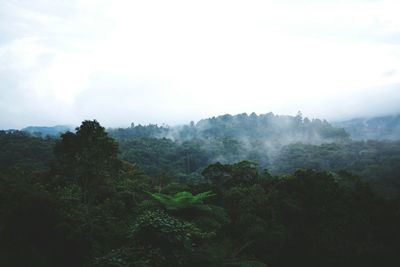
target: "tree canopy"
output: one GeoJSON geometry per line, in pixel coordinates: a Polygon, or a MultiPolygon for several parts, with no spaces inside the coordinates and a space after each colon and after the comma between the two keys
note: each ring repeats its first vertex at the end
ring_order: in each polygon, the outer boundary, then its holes
{"type": "MultiPolygon", "coordinates": [[[[400,208],[397,173],[400,143],[393,141],[356,141],[339,139],[333,143],[292,143],[270,147],[256,137],[246,140],[238,136],[213,136],[183,140],[137,136],[114,140],[97,121],[84,121],[74,132],[66,132],[57,139],[33,137],[19,132],[0,132],[0,141],[3,149],[0,153],[0,266],[66,266],[110,267],[163,266],[185,267],[192,266],[280,266],[397,266],[400,237],[400,208]],[[379,187],[386,189],[391,186],[395,189],[389,195],[387,190],[378,191],[379,187]]],[[[222,121],[248,120],[259,121],[256,115],[227,116],[217,119],[222,121]]],[[[292,121],[300,125],[308,123],[300,115],[292,121]]],[[[193,124],[187,127],[199,127],[193,124]]]]}

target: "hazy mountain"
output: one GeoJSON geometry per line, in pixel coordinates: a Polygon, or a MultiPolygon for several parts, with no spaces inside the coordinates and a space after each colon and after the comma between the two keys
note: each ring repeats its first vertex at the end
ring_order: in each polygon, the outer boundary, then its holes
{"type": "Polygon", "coordinates": [[[333,126],[339,127],[343,128],[350,134],[351,138],[358,140],[400,140],[400,114],[398,115],[384,116],[368,118],[357,118],[345,121],[332,123],[333,126]]]}
{"type": "Polygon", "coordinates": [[[146,126],[132,124],[130,128],[108,129],[109,133],[114,137],[118,139],[123,139],[135,137],[150,137],[161,138],[163,137],[178,141],[185,141],[193,139],[209,139],[232,138],[244,141],[249,141],[260,140],[277,144],[285,144],[297,142],[316,144],[347,140],[349,135],[342,128],[336,128],[324,120],[303,118],[300,112],[297,116],[277,115],[272,113],[262,114],[258,115],[254,113],[250,114],[243,113],[235,115],[227,114],[211,118],[203,119],[196,123],[192,122],[188,124],[174,127],[163,126],[159,126],[151,124],[146,126]]]}
{"type": "Polygon", "coordinates": [[[57,136],[64,132],[69,131],[74,129],[74,127],[66,125],[58,125],[54,126],[49,126],[51,127],[43,126],[31,126],[23,128],[21,131],[26,132],[32,135],[37,136],[41,136],[43,137],[48,135],[51,136],[57,136]]]}
{"type": "MultiPolygon", "coordinates": [[[[195,138],[210,138],[227,137],[260,139],[282,143],[291,143],[295,142],[312,143],[316,143],[335,142],[339,140],[344,140],[349,137],[355,140],[400,140],[400,114],[396,115],[367,118],[356,118],[344,121],[328,122],[325,120],[303,118],[300,113],[296,116],[278,115],[271,113],[256,115],[255,113],[249,114],[244,113],[235,115],[227,114],[200,120],[196,123],[192,122],[186,125],[174,126],[159,126],[155,124],[143,125],[132,125],[126,128],[112,128],[108,129],[111,135],[119,139],[137,137],[151,137],[160,138],[164,137],[180,141],[189,140],[195,138]]],[[[57,136],[62,133],[75,128],[67,125],[57,125],[48,127],[44,126],[30,126],[20,130],[35,136],[57,136]]]]}

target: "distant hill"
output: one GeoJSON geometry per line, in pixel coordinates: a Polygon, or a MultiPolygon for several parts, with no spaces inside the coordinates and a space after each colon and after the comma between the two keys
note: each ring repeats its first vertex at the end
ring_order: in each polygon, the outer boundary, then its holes
{"type": "Polygon", "coordinates": [[[31,126],[21,129],[22,132],[25,132],[30,134],[34,136],[43,137],[50,135],[48,136],[58,136],[62,133],[75,129],[71,126],[63,125],[58,125],[56,126],[47,127],[45,126],[31,126]]]}
{"type": "MultiPolygon", "coordinates": [[[[133,125],[129,128],[111,129],[107,131],[118,140],[120,147],[120,158],[128,162],[134,163],[141,167],[145,172],[155,176],[167,173],[176,173],[185,179],[196,181],[200,172],[209,164],[217,162],[224,164],[230,164],[246,160],[256,163],[260,169],[267,169],[273,175],[287,174],[302,168],[338,172],[344,170],[361,177],[372,186],[374,191],[388,197],[395,197],[400,196],[400,183],[398,178],[400,154],[400,141],[387,140],[375,141],[353,140],[343,126],[348,126],[353,124],[332,124],[324,120],[303,118],[300,113],[296,116],[277,115],[270,113],[258,115],[254,113],[250,114],[243,113],[235,115],[224,115],[201,120],[184,125],[174,127],[151,125],[133,125]]],[[[371,126],[380,123],[388,128],[393,119],[385,121],[381,118],[365,124],[371,126]]],[[[389,135],[384,135],[385,128],[375,126],[382,131],[376,131],[376,136],[383,140],[389,135]]],[[[364,129],[364,123],[354,126],[354,130],[364,129]]],[[[386,131],[393,133],[393,129],[386,131]]]]}
{"type": "MultiPolygon", "coordinates": [[[[167,138],[178,141],[184,141],[194,139],[211,139],[227,137],[242,139],[262,140],[285,144],[299,142],[313,144],[317,144],[341,141],[346,140],[350,138],[356,140],[400,140],[400,115],[384,116],[368,118],[355,118],[350,120],[335,122],[328,122],[325,120],[303,118],[300,112],[297,116],[277,115],[270,113],[262,114],[258,115],[254,113],[249,114],[243,113],[242,114],[232,115],[228,114],[200,120],[196,123],[192,122],[188,124],[177,126],[159,126],[155,124],[143,125],[135,125],[125,128],[110,128],[107,130],[114,138],[121,139],[144,137],[159,138],[167,138]]],[[[73,130],[74,127],[66,125],[51,126],[53,127],[39,126],[30,126],[22,129],[22,131],[38,137],[53,136],[58,136],[64,132],[73,130]]]]}
{"type": "Polygon", "coordinates": [[[351,138],[358,140],[400,140],[400,114],[398,115],[388,116],[384,116],[368,118],[358,118],[340,122],[335,122],[331,124],[334,126],[343,128],[350,134],[351,138]]]}
{"type": "Polygon", "coordinates": [[[185,141],[195,139],[206,139],[235,138],[243,141],[258,140],[266,141],[276,144],[285,144],[299,142],[313,144],[342,141],[347,140],[349,135],[342,128],[336,128],[324,120],[303,118],[300,112],[297,116],[275,115],[272,113],[262,114],[258,115],[254,113],[250,114],[242,113],[243,114],[231,115],[228,114],[201,120],[197,123],[191,122],[190,124],[172,127],[165,126],[149,125],[145,126],[139,125],[133,125],[129,128],[109,129],[109,133],[114,137],[118,139],[134,138],[138,137],[169,138],[178,141],[185,141]]]}
{"type": "Polygon", "coordinates": [[[245,113],[232,116],[228,114],[199,121],[196,125],[197,132],[206,137],[224,137],[247,138],[267,140],[283,143],[303,142],[306,143],[319,143],[341,141],[348,138],[348,134],[342,129],[333,127],[325,120],[303,118],[300,112],[297,116],[279,115],[275,115],[271,113],[257,115],[253,113],[249,115],[245,113]]]}

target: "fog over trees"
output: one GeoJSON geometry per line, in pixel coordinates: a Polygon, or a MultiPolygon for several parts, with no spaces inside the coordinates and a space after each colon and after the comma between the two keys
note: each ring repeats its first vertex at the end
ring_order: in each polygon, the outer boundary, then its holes
{"type": "Polygon", "coordinates": [[[253,114],[223,115],[176,127],[132,124],[130,128],[106,129],[95,120],[87,120],[74,130],[54,136],[46,135],[49,129],[42,132],[0,131],[0,197],[0,264],[6,266],[294,266],[395,266],[398,261],[397,250],[400,234],[397,226],[400,222],[399,211],[400,184],[399,179],[400,140],[355,140],[342,128],[336,128],[324,120],[303,118],[300,113],[296,116],[280,116],[269,113],[260,115],[253,114]]]}
{"type": "Polygon", "coordinates": [[[377,267],[399,267],[400,261],[400,0],[202,0],[148,0],[0,0],[0,267],[377,267]]]}

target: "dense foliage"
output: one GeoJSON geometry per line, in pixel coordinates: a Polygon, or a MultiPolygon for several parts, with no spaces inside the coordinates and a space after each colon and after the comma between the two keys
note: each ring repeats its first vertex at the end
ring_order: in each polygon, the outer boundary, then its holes
{"type": "Polygon", "coordinates": [[[155,125],[143,126],[139,125],[124,129],[109,130],[111,135],[118,139],[120,143],[120,157],[125,160],[139,165],[147,173],[153,176],[179,176],[183,179],[195,181],[199,179],[199,173],[208,165],[216,162],[231,163],[247,160],[257,163],[260,170],[267,169],[274,175],[286,174],[302,168],[331,171],[340,171],[345,170],[361,177],[364,181],[369,183],[374,191],[385,197],[400,197],[400,141],[383,140],[353,141],[343,129],[332,127],[327,121],[303,119],[300,113],[296,116],[280,116],[271,114],[253,115],[241,114],[235,116],[227,115],[211,118],[179,127],[171,128],[155,125]]]}
{"type": "Polygon", "coordinates": [[[54,140],[50,139],[45,139],[33,137],[21,131],[0,131],[0,170],[10,169],[14,167],[17,167],[21,169],[38,169],[48,167],[53,158],[52,148],[54,144],[54,140]]]}
{"type": "MultiPolygon", "coordinates": [[[[320,121],[310,128],[321,133],[326,131],[323,138],[312,142],[272,142],[280,134],[251,133],[243,128],[238,134],[233,126],[242,116],[216,119],[219,126],[205,137],[195,124],[174,133],[175,139],[148,134],[152,132],[173,134],[169,127],[141,126],[142,135],[130,136],[137,126],[111,133],[118,141],[110,137],[97,121],[85,121],[73,132],[65,133],[58,139],[32,137],[18,132],[0,132],[0,266],[94,266],[98,267],[125,266],[398,266],[400,260],[397,254],[400,241],[400,211],[398,175],[400,143],[392,141],[377,141],[359,142],[351,141],[346,134],[320,121]],[[190,138],[176,139],[178,133],[188,136],[190,131],[190,138]],[[219,120],[227,120],[231,126],[220,124],[219,120]]],[[[298,129],[309,123],[299,116],[283,119],[299,123],[288,136],[293,137],[298,129]]],[[[245,120],[254,120],[251,115],[245,120]]],[[[303,130],[302,135],[312,130],[303,130]]]]}
{"type": "Polygon", "coordinates": [[[324,144],[317,146],[297,143],[286,146],[281,150],[279,154],[271,163],[270,168],[273,173],[280,174],[291,172],[300,168],[304,168],[320,170],[329,170],[338,171],[345,170],[362,177],[364,181],[369,183],[372,188],[378,193],[383,196],[390,197],[400,197],[400,141],[370,141],[356,141],[339,144],[334,143],[330,144],[324,144]]]}

